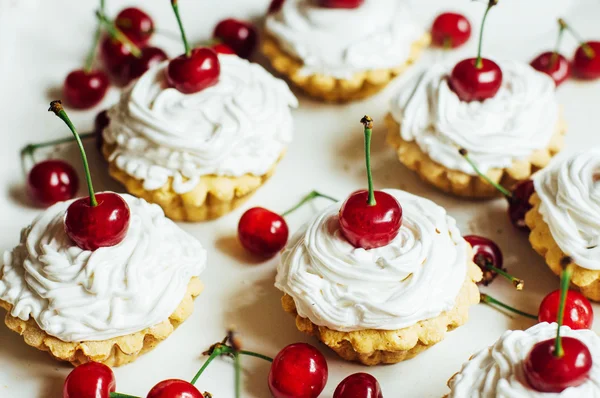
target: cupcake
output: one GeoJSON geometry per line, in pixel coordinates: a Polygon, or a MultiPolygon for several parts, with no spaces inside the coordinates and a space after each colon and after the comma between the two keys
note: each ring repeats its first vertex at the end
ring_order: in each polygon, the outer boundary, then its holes
{"type": "Polygon", "coordinates": [[[581,152],[554,162],[534,177],[535,192],[530,201],[533,207],[526,215],[525,222],[531,231],[529,238],[532,246],[546,261],[551,270],[558,275],[562,270],[561,262],[563,258],[570,257],[576,265],[571,282],[578,287],[585,296],[596,301],[600,301],[600,249],[599,245],[600,217],[600,149],[597,148],[581,152]]]}
{"type": "Polygon", "coordinates": [[[344,102],[368,97],[383,89],[393,78],[402,73],[417,59],[421,51],[430,43],[430,35],[416,22],[406,2],[394,0],[372,0],[339,2],[335,6],[324,0],[286,0],[279,11],[267,16],[262,50],[274,68],[294,84],[312,97],[333,102],[344,102]]]}
{"type": "MultiPolygon", "coordinates": [[[[0,306],[7,311],[5,322],[8,328],[23,336],[26,343],[42,351],[46,351],[54,358],[77,365],[91,361],[117,366],[131,362],[169,336],[192,312],[194,298],[200,294],[202,285],[198,277],[206,266],[206,252],[197,240],[182,230],[166,217],[160,207],[129,195],[120,195],[128,207],[129,225],[120,243],[91,250],[81,249],[70,237],[65,227],[66,213],[76,201],[60,202],[47,209],[22,231],[20,242],[12,251],[5,252],[0,267],[0,306]]],[[[96,193],[99,203],[110,196],[119,196],[113,193],[96,193]]]]}
{"type": "Polygon", "coordinates": [[[118,103],[108,111],[109,124],[103,131],[103,153],[108,161],[110,175],[123,184],[130,193],[162,207],[167,217],[174,220],[199,221],[217,218],[229,212],[241,204],[270,177],[292,139],[292,119],[290,109],[297,106],[297,100],[283,81],[275,78],[260,66],[233,55],[219,55],[220,73],[216,84],[189,95],[169,86],[166,76],[168,61],[154,66],[123,93],[118,103]]]}
{"type": "Polygon", "coordinates": [[[396,235],[385,245],[367,249],[351,243],[340,216],[349,202],[333,204],[320,213],[292,239],[283,253],[277,272],[276,287],[283,292],[282,304],[285,311],[295,316],[297,329],[317,338],[344,359],[370,365],[399,362],[410,358],[444,339],[446,332],[467,323],[469,306],[479,303],[479,291],[475,283],[483,278],[480,269],[473,263],[471,247],[462,237],[453,218],[449,217],[443,208],[428,200],[400,190],[375,191],[377,202],[385,207],[383,193],[401,204],[400,217],[402,221],[396,235]]]}
{"type": "MultiPolygon", "coordinates": [[[[524,331],[506,331],[498,341],[493,345],[472,356],[459,373],[455,374],[448,382],[451,391],[446,397],[451,398],[464,398],[477,397],[482,398],[505,397],[559,397],[563,398],[600,397],[600,367],[597,361],[593,363],[586,381],[580,385],[567,388],[560,393],[541,392],[530,385],[525,377],[525,360],[536,344],[555,338],[557,331],[557,324],[540,323],[524,331]]],[[[600,358],[600,339],[596,333],[590,330],[572,330],[566,326],[561,326],[561,336],[578,339],[587,346],[593,359],[600,358]]]]}

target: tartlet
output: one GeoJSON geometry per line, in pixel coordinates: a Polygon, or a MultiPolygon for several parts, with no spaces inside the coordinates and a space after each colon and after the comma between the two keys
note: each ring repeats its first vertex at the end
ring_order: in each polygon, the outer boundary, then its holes
{"type": "Polygon", "coordinates": [[[64,219],[66,211],[71,202],[60,202],[47,209],[22,231],[20,243],[11,251],[5,252],[0,270],[0,306],[7,311],[5,322],[10,329],[22,335],[26,343],[48,353],[55,358],[76,365],[92,361],[118,366],[131,362],[169,336],[193,311],[193,298],[199,295],[203,287],[198,277],[206,266],[206,252],[198,241],[166,218],[160,207],[129,195],[122,195],[130,210],[130,225],[124,240],[115,246],[100,248],[94,251],[84,250],[76,246],[65,232],[64,219]]]}

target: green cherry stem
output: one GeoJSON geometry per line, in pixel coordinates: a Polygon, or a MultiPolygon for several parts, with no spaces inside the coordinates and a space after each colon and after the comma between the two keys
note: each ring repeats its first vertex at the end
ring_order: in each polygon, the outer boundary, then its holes
{"type": "Polygon", "coordinates": [[[96,11],[96,15],[99,21],[106,29],[111,37],[126,45],[133,56],[134,55],[137,59],[141,56],[141,52],[140,48],[136,45],[119,29],[110,21],[108,19],[102,11],[96,11]]]}
{"type": "Polygon", "coordinates": [[[484,27],[488,14],[492,7],[498,4],[498,0],[489,0],[489,2],[483,17],[482,22],[480,29],[479,35],[478,52],[477,57],[475,62],[475,66],[477,69],[481,69],[483,65],[482,60],[482,47],[484,27]]]}
{"type": "Polygon", "coordinates": [[[70,119],[63,108],[60,100],[51,101],[49,111],[55,112],[55,115],[65,122],[71,131],[76,141],[79,148],[83,163],[88,189],[90,200],[90,204],[93,208],[98,205],[95,195],[92,182],[91,175],[87,158],[81,139],[74,126],[70,119]]]}
{"type": "Polygon", "coordinates": [[[525,317],[537,320],[539,316],[522,311],[503,303],[496,299],[484,293],[480,293],[480,300],[484,303],[490,305],[495,305],[512,312],[525,317]]]}
{"type": "Polygon", "coordinates": [[[485,263],[485,268],[498,274],[502,276],[511,282],[515,288],[519,291],[523,290],[525,283],[522,279],[517,278],[500,268],[496,267],[492,264],[488,262],[485,263]]]}
{"type": "MultiPolygon", "coordinates": [[[[34,144],[29,144],[21,149],[21,156],[29,155],[34,153],[38,149],[51,146],[55,146],[75,141],[75,137],[67,137],[43,142],[34,144]]],[[[79,136],[81,140],[85,140],[90,138],[94,138],[97,134],[94,132],[87,133],[81,134],[79,136]]]]}
{"type": "Polygon", "coordinates": [[[558,21],[560,22],[562,27],[564,24],[564,29],[568,30],[574,38],[578,41],[582,48],[585,54],[589,59],[594,58],[596,54],[595,53],[594,49],[586,43],[578,33],[568,24],[566,22],[563,18],[558,21]]]}
{"type": "Polygon", "coordinates": [[[298,203],[293,207],[281,214],[281,216],[285,217],[292,213],[310,201],[311,201],[316,198],[324,198],[334,202],[337,202],[338,200],[328,195],[323,194],[315,190],[314,190],[307,195],[298,203]]]}
{"type": "Polygon", "coordinates": [[[512,193],[503,187],[499,184],[491,180],[488,176],[481,172],[477,165],[475,163],[470,157],[467,150],[463,148],[459,148],[459,154],[470,164],[473,169],[477,174],[479,176],[491,185],[493,186],[505,196],[508,198],[512,198],[512,193]]]}
{"type": "MultiPolygon", "coordinates": [[[[87,73],[91,72],[97,51],[98,44],[100,40],[102,29],[102,22],[98,21],[94,36],[93,43],[86,58],[85,66],[84,67],[84,71],[87,73]]],[[[100,11],[104,16],[105,8],[105,0],[100,0],[100,11]]]]}
{"type": "Polygon", "coordinates": [[[554,354],[557,358],[561,358],[564,354],[564,350],[562,344],[562,339],[560,333],[561,326],[563,325],[564,314],[565,304],[570,282],[571,277],[573,270],[573,266],[571,258],[566,257],[560,262],[565,265],[562,267],[564,268],[561,274],[560,287],[561,291],[559,308],[557,318],[557,333],[555,343],[555,347],[554,354]]]}
{"type": "Polygon", "coordinates": [[[373,119],[369,116],[365,115],[361,120],[361,122],[364,126],[365,148],[365,152],[366,166],[368,182],[368,206],[375,206],[376,204],[374,193],[371,165],[371,141],[373,125],[373,119]]]}
{"type": "Polygon", "coordinates": [[[564,34],[564,32],[567,28],[567,25],[565,21],[561,18],[559,18],[558,21],[559,27],[559,31],[557,39],[551,60],[551,67],[555,65],[559,58],[559,54],[560,48],[564,34]]]}
{"type": "Polygon", "coordinates": [[[239,352],[234,352],[233,356],[234,358],[235,380],[235,396],[236,398],[240,398],[241,396],[241,371],[240,356],[239,352]]]}
{"type": "Polygon", "coordinates": [[[178,5],[178,0],[171,0],[171,5],[176,17],[181,34],[181,36],[184,46],[186,56],[189,57],[191,56],[191,49],[188,42],[183,25],[180,15],[178,5]]]}
{"type": "Polygon", "coordinates": [[[111,392],[109,395],[110,398],[141,398],[136,396],[135,396],[116,392],[111,392]]]}

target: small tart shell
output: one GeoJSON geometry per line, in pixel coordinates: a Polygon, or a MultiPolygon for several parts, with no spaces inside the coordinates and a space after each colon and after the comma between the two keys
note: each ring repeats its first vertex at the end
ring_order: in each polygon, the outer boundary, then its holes
{"type": "Polygon", "coordinates": [[[241,205],[261,186],[272,176],[278,163],[285,156],[283,151],[277,161],[265,175],[259,176],[248,174],[238,177],[232,177],[212,175],[202,176],[197,186],[191,191],[181,194],[176,193],[171,187],[172,178],[163,187],[150,191],[144,189],[142,181],[131,176],[119,168],[114,160],[110,162],[110,158],[116,146],[104,143],[102,150],[104,156],[109,162],[109,174],[116,180],[123,184],[129,193],[152,203],[160,205],[169,219],[176,221],[186,221],[193,222],[204,221],[218,218],[232,211],[241,205]]]}
{"type": "Polygon", "coordinates": [[[116,367],[133,362],[141,355],[151,350],[168,337],[174,330],[178,326],[190,316],[193,310],[193,299],[199,295],[203,289],[203,283],[196,276],[189,281],[185,296],[177,308],[168,319],[154,326],[138,332],[106,340],[96,341],[65,342],[48,334],[40,328],[33,318],[25,321],[11,315],[12,305],[0,299],[0,306],[6,310],[5,323],[9,329],[21,335],[26,343],[42,351],[46,351],[54,358],[61,361],[66,361],[76,366],[92,361],[102,363],[112,367],[116,367]]]}
{"type": "Polygon", "coordinates": [[[319,74],[309,75],[300,72],[303,66],[302,61],[284,51],[278,42],[273,36],[266,34],[262,46],[262,52],[269,60],[273,68],[288,80],[311,97],[329,102],[348,102],[369,97],[380,91],[397,76],[401,74],[418,59],[423,49],[429,45],[431,41],[430,33],[426,33],[418,40],[412,44],[408,59],[401,65],[388,69],[378,69],[357,73],[350,79],[339,79],[334,77],[319,74]]]}
{"type": "MultiPolygon", "coordinates": [[[[467,174],[457,170],[449,169],[433,160],[413,141],[405,141],[401,136],[400,124],[389,113],[385,120],[388,127],[387,143],[394,148],[401,163],[418,174],[423,180],[443,191],[461,197],[476,199],[482,199],[496,197],[501,195],[495,188],[480,177],[467,174]]],[[[554,134],[547,148],[533,152],[528,160],[515,160],[510,168],[500,169],[492,169],[487,172],[487,176],[493,181],[499,183],[504,187],[510,190],[517,182],[529,179],[532,174],[548,165],[551,159],[563,148],[566,131],[566,124],[561,115],[554,134]]]]}
{"type": "Polygon", "coordinates": [[[359,362],[368,366],[397,363],[411,358],[444,339],[446,332],[466,323],[470,306],[479,303],[480,295],[476,282],[480,281],[482,277],[481,269],[473,263],[469,262],[467,276],[457,297],[455,305],[450,311],[444,312],[434,318],[428,319],[406,328],[391,331],[368,329],[349,332],[336,331],[323,326],[318,326],[309,320],[298,315],[293,298],[285,293],[282,299],[282,305],[285,311],[296,317],[296,325],[299,330],[315,337],[336,352],[339,356],[348,361],[359,362]]]}
{"type": "MultiPolygon", "coordinates": [[[[548,266],[556,275],[560,275],[563,269],[561,265],[561,260],[567,256],[560,248],[554,239],[548,225],[544,220],[542,215],[539,211],[541,200],[538,195],[534,193],[529,201],[534,207],[526,214],[525,221],[530,230],[529,240],[534,250],[543,257],[544,257],[548,266]]],[[[590,270],[575,264],[571,279],[572,284],[579,288],[582,294],[591,300],[596,301],[600,301],[600,270],[590,270]]]]}

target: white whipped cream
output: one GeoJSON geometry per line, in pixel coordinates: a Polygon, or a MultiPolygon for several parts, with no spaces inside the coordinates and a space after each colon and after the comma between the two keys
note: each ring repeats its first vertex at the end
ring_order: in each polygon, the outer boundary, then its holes
{"type": "Polygon", "coordinates": [[[313,0],[286,0],[280,11],[267,17],[266,31],[275,38],[286,52],[299,58],[303,63],[301,73],[309,75],[318,74],[348,79],[358,72],[369,70],[397,67],[405,62],[409,57],[411,45],[423,35],[424,31],[417,23],[405,1],[391,0],[365,0],[364,4],[355,9],[335,9],[319,7],[313,0]]]}
{"type": "Polygon", "coordinates": [[[386,246],[368,250],[353,247],[343,236],[340,229],[338,215],[342,203],[333,204],[326,209],[292,239],[283,254],[278,270],[275,286],[293,298],[299,315],[309,319],[315,324],[339,331],[349,331],[365,329],[395,330],[413,325],[420,321],[437,316],[442,312],[451,309],[466,277],[469,248],[456,226],[455,220],[447,215],[443,208],[430,201],[399,190],[383,190],[394,196],[403,207],[403,224],[397,237],[386,246]]]}
{"type": "Polygon", "coordinates": [[[600,147],[591,150],[583,151],[564,159],[559,159],[536,175],[534,181],[535,189],[541,200],[539,210],[549,227],[553,238],[563,252],[574,259],[579,266],[593,270],[600,270],[600,147]]]}
{"type": "Polygon", "coordinates": [[[38,216],[29,227],[22,229],[20,244],[10,252],[5,252],[0,270],[0,299],[13,304],[12,315],[26,321],[32,317],[45,332],[66,342],[104,340],[137,332],[167,320],[179,305],[185,294],[191,278],[199,275],[206,268],[206,252],[196,239],[182,230],[166,217],[159,206],[128,195],[122,195],[129,206],[131,216],[129,229],[124,240],[116,246],[100,248],[93,252],[79,249],[66,234],[64,224],[65,212],[72,201],[56,203],[38,216]]]}
{"type": "Polygon", "coordinates": [[[189,192],[197,185],[201,176],[212,174],[236,177],[248,174],[262,176],[273,166],[291,140],[293,125],[290,108],[299,105],[284,81],[275,78],[259,65],[232,55],[219,55],[221,71],[218,84],[193,94],[185,94],[167,86],[165,71],[168,61],[153,67],[123,93],[119,102],[109,112],[110,124],[103,132],[106,142],[118,145],[110,160],[115,159],[118,167],[134,178],[143,180],[144,190],[160,189],[172,177],[174,191],[178,193],[189,192]]]}
{"type": "Polygon", "coordinates": [[[391,103],[391,112],[395,120],[401,124],[401,136],[405,141],[414,142],[433,160],[450,169],[476,176],[473,169],[458,153],[458,147],[467,149],[471,157],[483,172],[493,168],[506,168],[511,166],[513,161],[527,159],[536,150],[547,147],[557,127],[559,108],[555,93],[555,84],[549,76],[537,71],[527,64],[516,62],[501,62],[500,66],[503,72],[503,83],[495,97],[482,101],[462,102],[446,81],[455,64],[437,64],[430,67],[400,90],[391,103]]]}
{"type": "Polygon", "coordinates": [[[566,326],[561,327],[561,335],[579,339],[587,346],[591,353],[593,362],[588,381],[579,386],[569,388],[560,393],[546,393],[537,391],[528,385],[524,374],[523,363],[533,346],[539,342],[554,338],[556,334],[557,323],[540,323],[524,331],[508,331],[492,346],[483,350],[476,354],[465,364],[460,372],[454,378],[450,386],[451,390],[448,398],[533,398],[537,397],[572,398],[591,398],[600,397],[600,337],[594,332],[590,330],[572,330],[566,326]]]}

